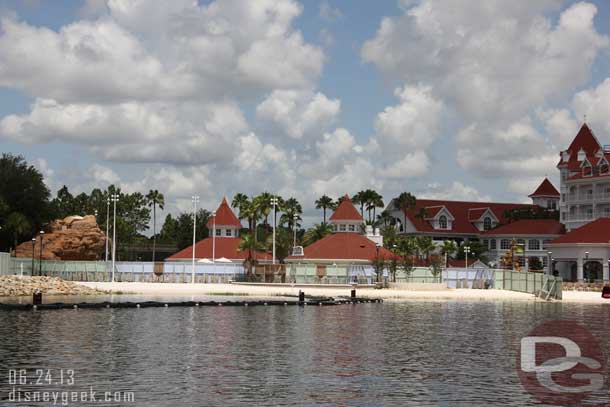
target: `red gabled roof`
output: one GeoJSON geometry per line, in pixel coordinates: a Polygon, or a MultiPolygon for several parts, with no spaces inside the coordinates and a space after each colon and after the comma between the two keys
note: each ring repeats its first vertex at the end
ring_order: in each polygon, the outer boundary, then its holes
{"type": "Polygon", "coordinates": [[[212,228],[214,224],[214,218],[216,227],[220,225],[225,226],[231,226],[235,227],[240,228],[242,227],[241,223],[228,204],[226,198],[225,197],[216,211],[216,216],[210,217],[207,223],[207,228],[212,228]]]}
{"type": "Polygon", "coordinates": [[[558,165],[563,165],[568,164],[568,168],[574,168],[578,162],[578,152],[582,149],[588,158],[594,157],[597,152],[603,148],[591,130],[586,123],[584,123],[566,151],[568,151],[570,155],[569,162],[564,162],[562,158],[558,165]]]}
{"type": "MultiPolygon", "coordinates": [[[[214,243],[211,236],[196,243],[195,248],[195,259],[202,259],[206,258],[211,260],[215,254],[215,259],[226,258],[230,260],[240,262],[246,259],[248,254],[247,251],[239,251],[238,248],[242,240],[241,238],[231,237],[218,237],[215,239],[215,251],[213,247],[214,243]]],[[[171,260],[192,259],[192,245],[166,258],[171,260]]],[[[272,256],[264,252],[256,252],[255,255],[258,260],[272,260],[272,256]]]]}
{"type": "Polygon", "coordinates": [[[363,221],[363,218],[354,205],[348,195],[345,195],[343,200],[341,203],[329,218],[330,221],[363,221]]]}
{"type": "Polygon", "coordinates": [[[441,206],[436,206],[432,207],[426,207],[426,219],[432,219],[445,207],[441,206]]]}
{"type": "Polygon", "coordinates": [[[539,208],[538,206],[527,204],[501,203],[491,203],[435,200],[417,199],[415,209],[406,210],[407,217],[419,232],[448,233],[446,232],[462,234],[477,235],[482,232],[470,221],[469,211],[473,209],[476,215],[476,210],[481,209],[489,209],[495,216],[501,224],[509,222],[505,215],[505,211],[514,209],[539,208]],[[420,209],[433,206],[444,206],[451,213],[454,218],[451,229],[447,230],[438,230],[433,228],[430,222],[418,216],[420,209]]]}
{"type": "MultiPolygon", "coordinates": [[[[293,260],[304,259],[329,260],[358,260],[373,261],[377,255],[377,250],[375,242],[362,235],[354,233],[334,233],[319,240],[304,248],[304,256],[292,256],[288,258],[293,260]]],[[[379,256],[388,259],[397,256],[384,247],[379,247],[379,256]]]]}
{"type": "Polygon", "coordinates": [[[492,209],[486,207],[484,208],[473,208],[468,210],[468,220],[471,222],[478,221],[487,211],[492,209]]]}
{"type": "Polygon", "coordinates": [[[565,233],[565,229],[562,223],[554,219],[523,219],[525,220],[520,220],[507,224],[499,226],[484,233],[484,235],[561,235],[565,233]]]}
{"type": "Polygon", "coordinates": [[[576,229],[552,241],[551,244],[564,244],[587,243],[595,243],[610,244],[610,218],[600,218],[576,229]]]}
{"type": "Polygon", "coordinates": [[[530,194],[529,197],[559,197],[560,194],[550,181],[546,177],[539,186],[534,193],[530,194]]]}

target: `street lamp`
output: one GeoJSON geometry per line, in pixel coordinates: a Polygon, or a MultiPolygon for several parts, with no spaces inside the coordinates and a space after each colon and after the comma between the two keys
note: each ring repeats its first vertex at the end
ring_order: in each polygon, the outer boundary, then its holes
{"type": "Polygon", "coordinates": [[[35,248],[36,238],[35,237],[31,239],[32,243],[32,260],[31,275],[34,276],[34,264],[35,252],[35,248]]]}
{"type": "Polygon", "coordinates": [[[192,257],[192,278],[190,282],[194,284],[195,280],[195,257],[196,235],[196,212],[197,204],[199,201],[199,196],[194,195],[193,197],[192,195],[193,211],[193,234],[192,257]]]}
{"type": "MultiPolygon", "coordinates": [[[[212,212],[213,228],[213,244],[212,261],[215,265],[215,248],[216,228],[216,211],[214,211],[212,212]]],[[[256,231],[253,232],[256,233],[256,231]]]]}
{"type": "Polygon", "coordinates": [[[272,248],[273,257],[272,264],[274,264],[275,266],[276,260],[276,205],[278,204],[278,200],[276,196],[271,199],[271,203],[273,208],[273,235],[272,239],[273,243],[273,250],[272,248]]]}
{"type": "Polygon", "coordinates": [[[294,238],[293,247],[297,246],[296,245],[296,232],[297,228],[298,214],[294,214],[293,217],[293,226],[294,238]]]}
{"type": "Polygon", "coordinates": [[[106,226],[105,247],[105,267],[107,268],[108,257],[108,253],[109,237],[109,214],[110,202],[110,198],[107,198],[107,203],[106,222],[106,226]]]}
{"type": "Polygon", "coordinates": [[[471,250],[470,246],[464,246],[465,260],[465,267],[467,270],[468,266],[468,255],[471,251],[471,250]]]}
{"type": "Polygon", "coordinates": [[[119,194],[112,194],[110,199],[113,203],[113,231],[112,254],[112,263],[111,278],[111,282],[114,282],[116,255],[116,204],[119,199],[119,194]]]}
{"type": "Polygon", "coordinates": [[[39,276],[42,276],[42,257],[43,245],[44,231],[40,230],[42,231],[39,232],[41,240],[40,241],[40,247],[39,266],[39,276]]]}

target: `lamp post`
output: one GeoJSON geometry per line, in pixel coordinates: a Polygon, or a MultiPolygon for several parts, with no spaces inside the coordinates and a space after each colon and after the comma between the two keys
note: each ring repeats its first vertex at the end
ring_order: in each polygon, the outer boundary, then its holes
{"type": "Polygon", "coordinates": [[[113,203],[113,231],[112,254],[112,263],[111,278],[111,282],[114,282],[115,269],[116,255],[116,204],[120,198],[118,194],[111,194],[111,200],[113,203]]]}
{"type": "Polygon", "coordinates": [[[294,236],[293,247],[297,246],[296,245],[296,238],[297,228],[298,214],[294,214],[293,217],[293,230],[294,236]]]}
{"type": "Polygon", "coordinates": [[[31,272],[31,276],[34,276],[34,265],[35,251],[35,247],[36,239],[35,237],[31,239],[32,243],[32,259],[31,272]]]}
{"type": "Polygon", "coordinates": [[[547,270],[549,275],[552,275],[553,273],[552,255],[552,251],[548,251],[547,254],[547,259],[548,257],[547,263],[548,261],[547,270]]]}
{"type": "Polygon", "coordinates": [[[44,231],[41,230],[39,233],[40,235],[40,246],[39,265],[39,276],[42,276],[42,255],[43,247],[44,231]]]}
{"type": "Polygon", "coordinates": [[[213,228],[213,244],[212,257],[212,261],[215,265],[215,248],[216,228],[216,211],[214,211],[212,212],[213,228]]]}
{"type": "Polygon", "coordinates": [[[105,246],[105,267],[107,267],[108,258],[108,254],[109,236],[109,216],[110,202],[110,198],[107,198],[107,204],[106,221],[106,225],[105,246]]]}
{"type": "Polygon", "coordinates": [[[272,242],[273,246],[272,253],[272,264],[274,264],[275,266],[276,260],[276,205],[278,204],[278,200],[276,196],[271,199],[271,202],[273,210],[273,233],[272,242]]]}
{"type": "Polygon", "coordinates": [[[465,267],[467,270],[468,266],[468,255],[471,251],[471,250],[470,246],[464,246],[465,260],[465,267]]]}
{"type": "Polygon", "coordinates": [[[196,214],[197,204],[199,201],[199,196],[195,195],[193,197],[192,195],[193,211],[193,233],[192,256],[192,279],[191,283],[194,284],[195,280],[195,260],[196,232],[196,214]]]}

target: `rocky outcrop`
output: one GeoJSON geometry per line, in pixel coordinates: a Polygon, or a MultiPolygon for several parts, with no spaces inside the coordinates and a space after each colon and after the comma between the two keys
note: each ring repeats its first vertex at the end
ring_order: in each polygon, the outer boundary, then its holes
{"type": "Polygon", "coordinates": [[[104,292],[100,291],[57,278],[47,277],[32,277],[26,276],[22,277],[16,276],[0,276],[0,297],[7,296],[31,296],[36,289],[48,295],[90,295],[103,294],[104,292]]]}
{"type": "MultiPolygon", "coordinates": [[[[64,219],[53,221],[45,231],[44,237],[42,240],[42,260],[99,260],[104,250],[105,244],[105,235],[98,226],[96,221],[95,216],[89,215],[84,217],[78,216],[69,216],[64,219]]],[[[15,257],[32,257],[32,244],[30,240],[19,245],[15,250],[15,257]]],[[[35,258],[39,259],[41,247],[40,248],[41,240],[37,235],[34,251],[35,258]]]]}

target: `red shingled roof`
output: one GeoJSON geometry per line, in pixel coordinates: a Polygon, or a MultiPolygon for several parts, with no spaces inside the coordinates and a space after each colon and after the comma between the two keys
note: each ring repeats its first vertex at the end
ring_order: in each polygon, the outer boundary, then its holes
{"type": "Polygon", "coordinates": [[[484,235],[561,235],[565,233],[565,228],[559,221],[552,219],[523,219],[525,220],[520,220],[507,224],[499,226],[491,230],[487,231],[484,235]]]}
{"type": "Polygon", "coordinates": [[[426,207],[426,219],[432,219],[445,207],[441,206],[436,206],[432,207],[426,207]]]}
{"type": "Polygon", "coordinates": [[[238,228],[242,227],[241,223],[228,204],[226,198],[225,197],[216,211],[216,216],[209,219],[207,223],[207,228],[212,228],[214,224],[214,217],[215,219],[216,228],[220,225],[225,226],[233,226],[238,228]]]}
{"type": "Polygon", "coordinates": [[[478,221],[490,208],[484,207],[486,208],[473,208],[468,210],[468,220],[471,222],[478,221]]]}
{"type": "Polygon", "coordinates": [[[329,218],[330,221],[363,221],[363,218],[354,205],[348,195],[345,195],[343,200],[341,203],[329,218]]]}
{"type": "Polygon", "coordinates": [[[570,157],[567,163],[562,158],[558,165],[559,167],[568,163],[568,168],[572,169],[579,168],[578,153],[582,148],[589,159],[593,158],[598,151],[603,148],[587,124],[584,123],[567,150],[570,154],[570,157]]]}
{"type": "MultiPolygon", "coordinates": [[[[241,238],[231,237],[217,237],[215,240],[215,260],[223,257],[233,261],[242,262],[248,255],[247,251],[239,251],[238,248],[242,240],[241,238]]],[[[196,259],[201,259],[206,258],[211,260],[213,257],[213,238],[209,237],[196,243],[195,248],[195,255],[196,259]]],[[[192,245],[167,258],[167,260],[171,260],[192,259],[192,245]]],[[[267,253],[261,252],[256,252],[255,255],[258,260],[272,260],[272,256],[267,253]]]]}
{"type": "Polygon", "coordinates": [[[563,244],[586,243],[599,243],[610,244],[610,218],[600,218],[576,229],[552,241],[551,244],[563,244]]]}
{"type": "Polygon", "coordinates": [[[534,193],[530,194],[529,197],[559,197],[560,194],[550,181],[546,177],[539,186],[534,193]]]}
{"type": "Polygon", "coordinates": [[[527,204],[501,203],[491,203],[435,200],[419,199],[416,202],[416,209],[410,209],[406,211],[407,217],[419,232],[444,233],[476,235],[481,233],[469,219],[469,210],[474,209],[489,208],[501,224],[508,223],[508,219],[504,215],[505,211],[520,208],[524,209],[529,208],[538,208],[538,206],[527,204]],[[448,230],[437,230],[433,228],[429,221],[417,216],[421,208],[430,207],[432,206],[445,206],[455,219],[452,221],[452,229],[448,230]]]}
{"type": "MultiPolygon", "coordinates": [[[[362,235],[355,233],[334,233],[319,240],[304,248],[304,256],[290,256],[289,259],[296,260],[302,259],[329,260],[358,260],[373,261],[377,255],[377,250],[375,242],[362,235]]],[[[388,259],[396,256],[392,252],[380,246],[379,252],[379,256],[388,259]]]]}

